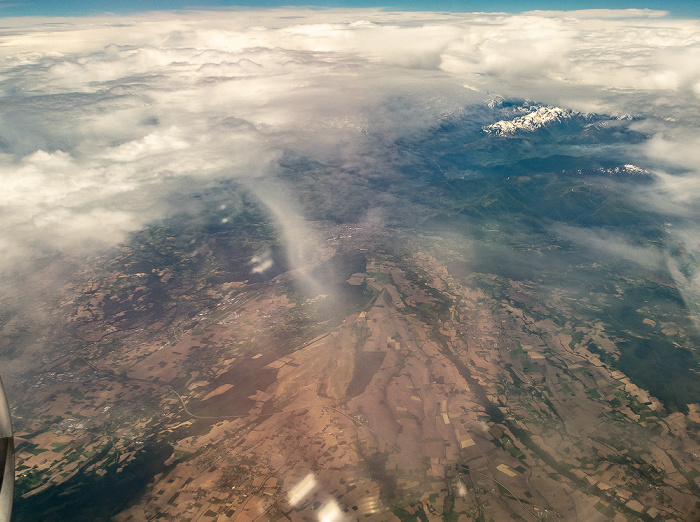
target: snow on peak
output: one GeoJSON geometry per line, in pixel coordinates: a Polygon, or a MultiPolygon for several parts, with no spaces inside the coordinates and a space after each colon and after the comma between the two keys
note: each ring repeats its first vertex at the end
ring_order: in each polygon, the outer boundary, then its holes
{"type": "Polygon", "coordinates": [[[498,95],[491,97],[486,103],[487,106],[492,109],[497,107],[501,107],[505,101],[505,98],[499,95],[498,95]]]}
{"type": "Polygon", "coordinates": [[[646,175],[650,173],[644,169],[632,164],[624,164],[623,166],[619,166],[612,168],[599,168],[598,171],[604,174],[611,174],[613,175],[620,174],[646,175]]]}
{"type": "Polygon", "coordinates": [[[624,167],[627,172],[638,174],[646,173],[647,172],[643,169],[634,165],[630,164],[625,164],[624,167]]]}
{"type": "Polygon", "coordinates": [[[511,120],[502,120],[487,126],[483,126],[483,131],[491,136],[511,136],[519,132],[533,132],[551,123],[560,123],[573,117],[575,113],[568,109],[564,109],[557,107],[540,107],[535,110],[523,116],[517,117],[511,120]]]}

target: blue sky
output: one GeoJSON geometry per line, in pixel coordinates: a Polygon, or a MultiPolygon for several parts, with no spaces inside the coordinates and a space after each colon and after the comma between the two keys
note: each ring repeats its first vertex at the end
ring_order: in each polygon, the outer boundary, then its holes
{"type": "Polygon", "coordinates": [[[439,0],[435,1],[417,0],[321,0],[313,2],[300,0],[125,0],[117,2],[110,0],[0,0],[0,16],[48,15],[68,16],[105,13],[103,12],[125,13],[138,11],[184,9],[196,7],[223,7],[236,6],[271,7],[293,5],[311,5],[329,7],[385,7],[390,9],[409,10],[478,11],[502,11],[514,13],[535,9],[558,10],[605,8],[644,8],[665,10],[670,11],[672,15],[686,17],[700,17],[700,0],[497,0],[439,0]]]}

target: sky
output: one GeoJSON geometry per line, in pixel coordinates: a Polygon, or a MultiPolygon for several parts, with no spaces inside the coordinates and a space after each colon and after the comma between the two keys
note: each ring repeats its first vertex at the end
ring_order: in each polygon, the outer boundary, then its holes
{"type": "Polygon", "coordinates": [[[382,7],[394,10],[467,12],[493,12],[497,11],[516,13],[533,10],[617,9],[649,9],[669,11],[673,16],[688,17],[700,17],[700,3],[696,0],[499,0],[440,0],[434,1],[418,0],[327,0],[312,2],[301,0],[244,0],[239,2],[226,0],[124,0],[117,2],[110,0],[5,0],[0,3],[0,16],[34,16],[38,15],[59,16],[72,16],[91,15],[109,12],[122,14],[152,10],[168,10],[195,9],[204,7],[215,8],[243,6],[252,7],[313,6],[352,8],[382,7]]]}

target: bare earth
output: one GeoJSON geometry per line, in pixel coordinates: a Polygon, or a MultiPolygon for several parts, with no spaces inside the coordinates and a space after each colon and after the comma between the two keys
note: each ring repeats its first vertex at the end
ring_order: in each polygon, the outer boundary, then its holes
{"type": "MultiPolygon", "coordinates": [[[[664,414],[662,404],[584,347],[589,338],[612,352],[616,345],[594,323],[582,329],[583,341],[574,343],[568,326],[534,318],[527,311],[565,306],[553,291],[551,303],[534,303],[527,285],[507,280],[510,301],[488,296],[497,277],[479,273],[457,282],[430,252],[416,249],[411,263],[425,274],[408,273],[386,256],[368,254],[367,273],[354,273],[348,283],[356,286],[365,282],[376,294],[366,307],[298,344],[261,334],[304,305],[289,298],[275,280],[263,285],[219,285],[211,295],[219,304],[191,319],[175,316],[169,325],[120,335],[110,351],[103,351],[104,337],[90,330],[89,344],[79,355],[51,362],[33,394],[32,419],[24,418],[17,434],[19,475],[33,473],[42,476],[27,497],[86,472],[99,471],[100,465],[85,466],[92,455],[111,444],[120,454],[120,466],[130,463],[149,431],[169,441],[174,452],[132,507],[117,515],[116,520],[388,520],[510,520],[690,520],[696,514],[700,471],[699,407],[691,404],[690,414],[664,414]],[[431,288],[449,297],[452,304],[443,316],[428,324],[416,310],[434,307],[431,288]]],[[[100,297],[95,294],[74,320],[83,320],[100,297]]]]}

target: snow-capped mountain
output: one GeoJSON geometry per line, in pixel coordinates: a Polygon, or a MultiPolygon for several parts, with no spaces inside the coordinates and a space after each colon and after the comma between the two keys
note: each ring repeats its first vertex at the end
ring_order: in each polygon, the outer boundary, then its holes
{"type": "Polygon", "coordinates": [[[509,120],[502,120],[489,125],[482,128],[485,133],[491,136],[499,136],[504,137],[511,136],[517,133],[526,132],[533,132],[552,123],[561,123],[580,113],[557,107],[540,107],[535,110],[525,115],[509,120]]]}
{"type": "Polygon", "coordinates": [[[624,164],[626,165],[619,166],[612,168],[605,168],[601,167],[596,170],[596,173],[602,174],[606,176],[624,176],[647,177],[651,176],[650,172],[644,169],[639,167],[632,164],[624,164]]]}
{"type": "Polygon", "coordinates": [[[636,174],[649,174],[646,170],[631,164],[626,164],[621,167],[617,167],[613,169],[607,169],[608,172],[615,174],[621,173],[636,174]]]}

